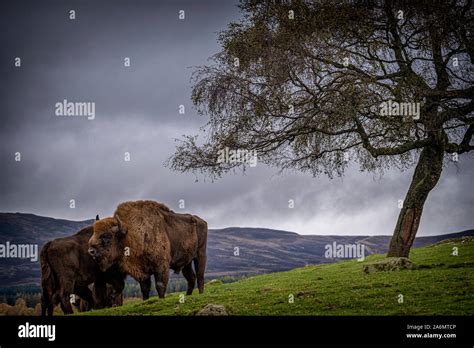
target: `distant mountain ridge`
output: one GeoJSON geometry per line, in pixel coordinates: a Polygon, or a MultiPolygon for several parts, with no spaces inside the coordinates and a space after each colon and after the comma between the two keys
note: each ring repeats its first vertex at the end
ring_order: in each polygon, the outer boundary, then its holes
{"type": "MultiPolygon", "coordinates": [[[[239,276],[283,271],[311,264],[329,263],[335,261],[324,257],[325,245],[335,242],[339,244],[349,244],[360,243],[365,245],[366,254],[387,252],[390,236],[342,236],[302,235],[292,232],[260,228],[229,227],[229,228],[209,230],[208,243],[208,262],[206,278],[216,278],[224,276],[239,276]]],[[[17,244],[38,244],[40,248],[48,241],[57,238],[68,236],[93,223],[93,219],[84,221],[74,221],[38,216],[33,214],[13,213],[0,213],[0,244],[4,244],[8,241],[17,244]]],[[[2,259],[0,261],[0,286],[6,286],[33,283],[38,284],[41,276],[39,262],[34,263],[24,259],[2,259]]],[[[443,235],[415,238],[414,247],[418,247],[439,242],[445,239],[466,236],[474,236],[474,230],[467,230],[462,232],[443,235]]]]}

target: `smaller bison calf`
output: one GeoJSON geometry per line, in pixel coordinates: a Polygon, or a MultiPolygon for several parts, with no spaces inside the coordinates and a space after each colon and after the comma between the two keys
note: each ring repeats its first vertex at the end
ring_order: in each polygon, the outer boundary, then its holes
{"type": "Polygon", "coordinates": [[[71,294],[75,294],[81,297],[80,307],[82,311],[92,308],[101,308],[113,303],[121,303],[125,274],[116,268],[112,268],[103,273],[88,253],[88,241],[92,235],[93,227],[87,227],[72,236],[57,239],[46,243],[42,249],[40,256],[42,275],[41,283],[42,287],[42,315],[52,315],[54,306],[59,303],[64,314],[72,314],[71,294]],[[93,292],[88,286],[94,283],[93,292]],[[107,288],[107,284],[112,285],[112,290],[107,288]]]}

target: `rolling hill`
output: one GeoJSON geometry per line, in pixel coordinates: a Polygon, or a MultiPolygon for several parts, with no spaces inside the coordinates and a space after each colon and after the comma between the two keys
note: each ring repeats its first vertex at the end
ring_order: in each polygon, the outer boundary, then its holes
{"type": "MultiPolygon", "coordinates": [[[[324,257],[324,245],[336,242],[342,244],[362,243],[366,246],[366,254],[381,253],[386,252],[390,236],[341,236],[301,235],[291,232],[258,228],[231,228],[209,230],[208,247],[208,265],[206,275],[207,279],[218,278],[224,276],[242,276],[283,271],[311,264],[329,263],[334,261],[324,257]],[[237,247],[239,256],[234,255],[237,247]]],[[[18,244],[38,244],[39,249],[49,240],[70,235],[93,222],[93,220],[79,221],[72,221],[39,216],[31,214],[15,213],[0,213],[0,245],[8,242],[18,244]]],[[[26,284],[39,284],[40,274],[39,262],[33,262],[23,259],[0,259],[0,285],[7,286],[26,284]]],[[[415,238],[414,247],[419,247],[438,242],[444,239],[465,236],[474,236],[474,229],[458,233],[436,236],[415,238]]]]}
{"type": "Polygon", "coordinates": [[[378,260],[386,259],[384,255],[377,254],[371,255],[361,262],[355,260],[341,261],[333,264],[313,265],[287,271],[251,277],[232,283],[226,284],[216,281],[206,284],[205,293],[200,295],[195,291],[192,296],[179,297],[184,293],[172,293],[161,299],[155,296],[146,301],[138,300],[128,300],[123,306],[82,313],[78,315],[157,315],[172,316],[195,315],[207,306],[212,305],[222,307],[229,315],[250,316],[270,315],[274,316],[287,315],[291,316],[320,315],[324,316],[355,315],[474,315],[474,238],[466,237],[445,241],[413,250],[410,258],[417,267],[396,271],[364,273],[363,266],[378,260]],[[452,255],[454,246],[458,248],[458,256],[452,255]],[[404,300],[399,302],[401,294],[404,300]]]}

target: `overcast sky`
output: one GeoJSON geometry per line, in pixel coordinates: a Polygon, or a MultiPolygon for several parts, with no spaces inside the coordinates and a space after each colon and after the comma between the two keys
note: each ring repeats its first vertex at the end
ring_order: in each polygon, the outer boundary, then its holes
{"type": "MultiPolygon", "coordinates": [[[[0,98],[0,164],[0,212],[25,212],[65,219],[80,220],[111,215],[119,202],[138,199],[160,200],[179,212],[178,201],[184,198],[186,211],[200,215],[214,228],[237,226],[265,227],[293,231],[303,234],[392,234],[399,210],[397,204],[405,195],[413,172],[390,171],[380,178],[351,167],[343,178],[330,179],[295,173],[277,175],[277,169],[260,166],[249,169],[246,175],[230,174],[215,182],[191,175],[172,172],[163,162],[174,153],[175,139],[184,134],[195,134],[207,120],[194,111],[190,99],[192,67],[205,64],[208,58],[219,51],[217,35],[229,22],[239,18],[239,10],[234,1],[172,1],[54,1],[11,1],[0,4],[0,98]],[[55,116],[55,104],[63,100],[96,102],[95,120],[55,116]],[[14,57],[21,57],[21,67],[14,67],[14,57]],[[76,10],[76,20],[69,20],[70,9],[76,10]],[[124,57],[130,57],[131,67],[124,67],[124,57]],[[185,105],[185,115],[177,113],[180,104],[185,105]],[[185,10],[185,20],[178,19],[179,10],[185,10]],[[21,162],[15,161],[15,152],[21,152],[21,162]],[[124,152],[130,152],[130,162],[124,161],[124,152]],[[288,208],[289,199],[296,201],[293,209],[288,208]],[[76,207],[71,209],[68,202],[75,199],[76,207]]],[[[428,198],[418,235],[444,234],[474,227],[473,211],[474,201],[472,180],[474,161],[472,156],[461,156],[457,167],[451,164],[445,169],[438,185],[428,198]]]]}

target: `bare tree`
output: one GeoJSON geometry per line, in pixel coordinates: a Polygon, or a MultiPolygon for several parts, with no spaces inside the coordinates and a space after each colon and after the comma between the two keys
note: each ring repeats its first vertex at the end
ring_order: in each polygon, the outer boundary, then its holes
{"type": "Polygon", "coordinates": [[[471,143],[474,127],[473,102],[473,8],[471,0],[421,2],[405,1],[260,1],[248,0],[241,2],[242,20],[231,24],[219,37],[223,50],[214,56],[211,65],[197,68],[192,98],[199,112],[210,117],[204,129],[206,138],[201,141],[195,136],[187,136],[179,143],[170,163],[171,168],[181,171],[201,172],[215,178],[243,163],[216,162],[217,152],[223,148],[257,150],[259,161],[285,170],[291,168],[314,174],[342,175],[349,161],[357,162],[364,171],[383,170],[392,166],[403,170],[415,165],[413,178],[403,203],[390,245],[388,256],[408,256],[419,225],[423,207],[429,193],[436,185],[440,177],[446,157],[457,160],[457,155],[473,150],[471,143]]]}

